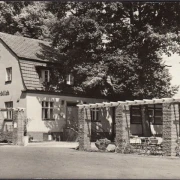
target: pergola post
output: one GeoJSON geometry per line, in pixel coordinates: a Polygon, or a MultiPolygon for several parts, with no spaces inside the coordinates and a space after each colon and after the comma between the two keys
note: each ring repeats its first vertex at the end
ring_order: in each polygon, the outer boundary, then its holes
{"type": "Polygon", "coordinates": [[[79,127],[78,135],[80,136],[78,136],[79,140],[79,150],[83,150],[82,151],[86,150],[90,150],[91,148],[91,121],[90,112],[90,108],[86,109],[84,108],[80,109],[79,107],[78,111],[78,115],[79,127]]]}
{"type": "Polygon", "coordinates": [[[24,133],[24,120],[25,116],[24,115],[24,111],[20,110],[14,110],[13,113],[13,144],[16,145],[24,145],[23,141],[24,133]]]}
{"type": "Polygon", "coordinates": [[[116,152],[118,152],[123,153],[123,152],[125,148],[130,142],[129,143],[130,129],[130,113],[129,106],[118,106],[117,105],[115,114],[116,126],[116,139],[115,139],[117,150],[116,148],[116,152]]]}
{"type": "Polygon", "coordinates": [[[177,142],[179,135],[179,109],[178,104],[164,103],[163,104],[163,134],[162,132],[163,140],[163,151],[165,155],[170,156],[174,156],[176,155],[176,151],[175,149],[177,146],[177,142]]]}

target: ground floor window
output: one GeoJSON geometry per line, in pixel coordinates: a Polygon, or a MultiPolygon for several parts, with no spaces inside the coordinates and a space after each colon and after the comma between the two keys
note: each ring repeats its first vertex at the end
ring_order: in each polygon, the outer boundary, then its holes
{"type": "MultiPolygon", "coordinates": [[[[144,113],[147,113],[148,120],[151,122],[153,123],[151,124],[158,125],[162,125],[162,104],[148,104],[150,105],[146,105],[146,110],[148,110],[144,113]]],[[[131,118],[131,124],[141,124],[142,122],[142,114],[141,110],[142,106],[131,106],[130,110],[131,118]]]]}
{"type": "Polygon", "coordinates": [[[162,118],[163,120],[162,115],[162,104],[150,104],[152,105],[148,105],[148,112],[149,120],[153,123],[151,124],[158,125],[162,125],[162,118]]]}
{"type": "Polygon", "coordinates": [[[13,102],[11,101],[7,102],[5,102],[5,109],[6,107],[8,110],[6,112],[6,119],[11,120],[13,119],[13,110],[10,110],[8,108],[13,108],[13,102]]]}
{"type": "Polygon", "coordinates": [[[95,108],[91,109],[91,121],[94,122],[99,122],[100,121],[99,116],[99,108],[95,108]]]}
{"type": "Polygon", "coordinates": [[[131,123],[132,124],[141,124],[142,122],[141,110],[141,106],[131,106],[130,111],[131,117],[130,115],[131,119],[130,117],[131,123]]]}
{"type": "Polygon", "coordinates": [[[44,101],[42,101],[42,119],[45,120],[54,120],[53,113],[54,106],[54,102],[44,101]]]}

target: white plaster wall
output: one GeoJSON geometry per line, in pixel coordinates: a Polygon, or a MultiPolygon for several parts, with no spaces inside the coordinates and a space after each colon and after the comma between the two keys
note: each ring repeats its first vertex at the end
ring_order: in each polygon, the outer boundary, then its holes
{"type": "Polygon", "coordinates": [[[50,132],[48,131],[55,132],[62,132],[65,125],[66,119],[66,102],[78,102],[82,101],[87,103],[94,103],[103,102],[107,100],[99,99],[86,98],[78,97],[63,96],[51,95],[41,94],[27,93],[26,98],[27,96],[27,118],[31,119],[30,120],[30,121],[27,128],[29,132],[50,132]],[[43,101],[53,101],[55,106],[55,107],[54,115],[55,121],[43,121],[42,118],[42,109],[41,102],[43,101]],[[61,101],[64,100],[64,106],[61,105],[61,101]],[[64,114],[64,118],[63,116],[64,114]]]}
{"type": "Polygon", "coordinates": [[[0,39],[0,92],[3,91],[9,91],[9,95],[7,96],[0,96],[0,108],[4,108],[5,107],[4,102],[11,101],[13,101],[13,106],[16,107],[24,107],[25,109],[25,96],[24,98],[21,94],[21,92],[24,88],[24,87],[20,71],[18,60],[14,54],[7,48],[4,45],[0,39]],[[6,68],[9,68],[7,67],[12,67],[12,82],[8,84],[5,84],[6,78],[6,68]]]}

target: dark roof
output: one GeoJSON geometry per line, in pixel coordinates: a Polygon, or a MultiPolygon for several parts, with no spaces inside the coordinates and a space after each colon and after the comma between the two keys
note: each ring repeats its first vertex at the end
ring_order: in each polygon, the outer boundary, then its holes
{"type": "Polygon", "coordinates": [[[43,54],[41,53],[42,49],[43,44],[44,45],[47,46],[45,47],[50,46],[50,42],[48,42],[40,40],[30,38],[19,36],[9,34],[0,32],[0,38],[16,55],[20,58],[36,60],[45,61],[48,61],[43,58],[37,55],[43,54]]]}

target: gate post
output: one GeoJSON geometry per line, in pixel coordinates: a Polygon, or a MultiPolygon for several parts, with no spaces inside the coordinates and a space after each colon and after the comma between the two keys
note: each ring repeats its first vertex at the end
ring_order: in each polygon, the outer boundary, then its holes
{"type": "Polygon", "coordinates": [[[116,107],[115,117],[116,123],[116,136],[115,140],[117,148],[116,151],[122,153],[123,153],[125,148],[130,142],[129,143],[130,129],[130,113],[129,106],[124,106],[126,108],[123,108],[123,106],[117,106],[119,107],[116,107]]]}
{"type": "Polygon", "coordinates": [[[90,113],[90,109],[86,109],[82,108],[81,110],[79,107],[78,111],[79,131],[78,130],[79,136],[79,150],[90,150],[91,148],[91,122],[90,113]]]}
{"type": "Polygon", "coordinates": [[[24,133],[24,120],[25,116],[24,115],[24,111],[19,109],[15,109],[14,111],[13,109],[13,144],[16,145],[24,145],[23,141],[24,133]]]}
{"type": "Polygon", "coordinates": [[[163,141],[163,152],[168,156],[175,156],[176,154],[176,150],[177,144],[179,133],[179,109],[178,104],[163,103],[163,129],[162,133],[163,141]]]}

